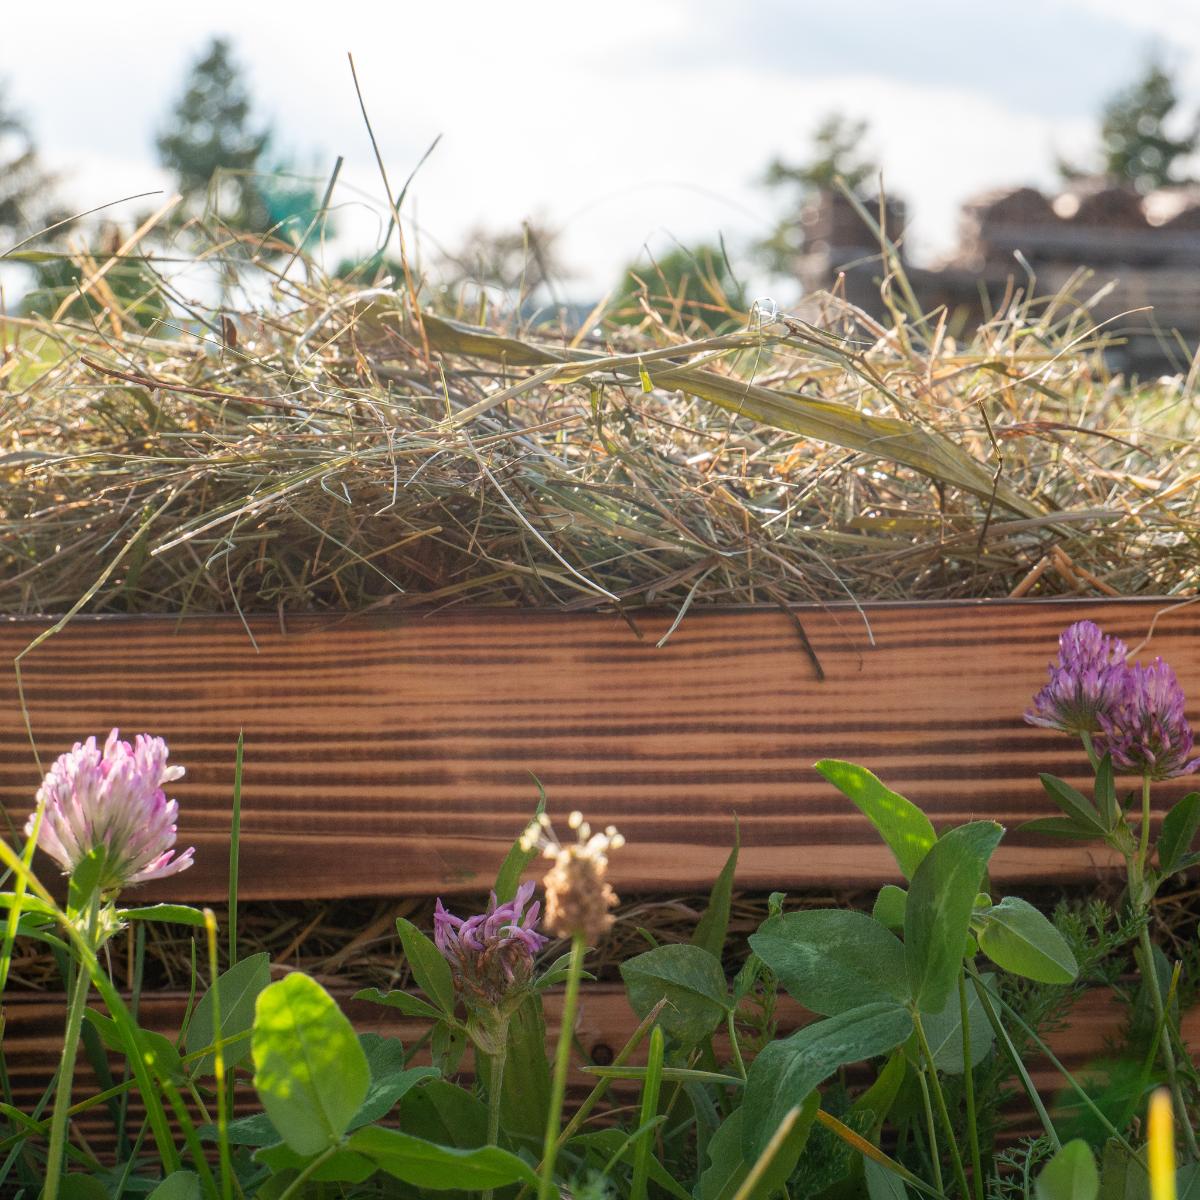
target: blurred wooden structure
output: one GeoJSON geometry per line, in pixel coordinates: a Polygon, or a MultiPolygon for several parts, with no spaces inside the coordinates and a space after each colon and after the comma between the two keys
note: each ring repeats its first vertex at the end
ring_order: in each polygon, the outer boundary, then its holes
{"type": "MultiPolygon", "coordinates": [[[[904,264],[920,304],[928,310],[943,304],[958,318],[973,324],[991,314],[1014,288],[1045,298],[1073,285],[1075,302],[1086,302],[1094,320],[1109,323],[1107,331],[1123,340],[1108,352],[1114,366],[1143,374],[1177,370],[1188,361],[1186,351],[1171,335],[1176,332],[1194,350],[1200,338],[1200,188],[1180,187],[1143,195],[1102,180],[1085,180],[1052,197],[1030,187],[999,188],[972,198],[963,205],[957,248],[940,263],[925,268],[904,264]],[[1081,267],[1091,276],[1080,280],[1081,267]]],[[[871,314],[880,313],[878,240],[841,193],[822,193],[801,215],[805,248],[797,262],[797,274],[808,291],[830,288],[840,277],[848,299],[871,314]]],[[[905,207],[891,199],[884,209],[885,227],[905,258],[905,207]]],[[[879,216],[878,200],[866,204],[873,216],[879,216]]]]}

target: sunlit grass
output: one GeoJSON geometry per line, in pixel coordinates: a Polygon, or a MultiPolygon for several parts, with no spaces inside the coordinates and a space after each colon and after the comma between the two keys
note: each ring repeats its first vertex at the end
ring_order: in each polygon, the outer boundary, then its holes
{"type": "Polygon", "coordinates": [[[585,607],[1064,594],[1180,593],[1190,589],[1200,527],[1200,423],[1192,379],[1177,378],[1133,385],[1104,371],[1104,336],[1070,294],[1013,301],[965,342],[949,336],[951,314],[914,312],[893,277],[883,325],[832,295],[812,297],[778,321],[732,309],[714,286],[703,319],[638,301],[639,325],[531,329],[492,313],[489,331],[464,330],[441,300],[397,289],[390,279],[343,283],[294,255],[211,250],[206,267],[221,271],[225,301],[217,311],[184,310],[168,281],[168,264],[149,259],[174,316],[150,319],[142,292],[125,309],[101,281],[71,318],[8,317],[0,362],[0,612],[64,612],[94,587],[92,611],[298,610],[451,603],[585,607]]]}

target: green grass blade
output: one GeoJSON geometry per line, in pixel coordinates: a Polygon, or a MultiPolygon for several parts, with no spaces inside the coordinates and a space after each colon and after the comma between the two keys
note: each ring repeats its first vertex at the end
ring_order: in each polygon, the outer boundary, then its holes
{"type": "MultiPolygon", "coordinates": [[[[640,1126],[645,1127],[657,1118],[661,1087],[664,1050],[664,1039],[661,1027],[655,1026],[651,1034],[646,1074],[643,1084],[640,1118],[640,1126]]],[[[653,1141],[650,1136],[645,1136],[638,1143],[635,1151],[633,1175],[631,1186],[631,1200],[647,1200],[647,1192],[651,1153],[653,1141]]]]}
{"type": "Polygon", "coordinates": [[[0,838],[0,860],[18,877],[18,887],[22,883],[45,903],[51,906],[71,941],[81,967],[87,970],[121,1032],[127,1054],[146,1108],[160,1157],[168,1172],[179,1169],[181,1163],[159,1091],[143,1059],[136,1024],[119,994],[83,936],[25,864],[4,840],[0,838]]]}
{"type": "Polygon", "coordinates": [[[239,730],[236,751],[231,820],[228,892],[228,967],[234,966],[237,961],[238,899],[241,809],[243,769],[244,730],[239,730]]]}

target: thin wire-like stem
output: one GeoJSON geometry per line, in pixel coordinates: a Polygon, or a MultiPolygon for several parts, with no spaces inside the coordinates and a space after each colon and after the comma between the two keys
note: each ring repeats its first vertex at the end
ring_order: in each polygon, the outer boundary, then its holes
{"type": "MultiPolygon", "coordinates": [[[[1136,1149],[1097,1105],[1094,1100],[1035,1030],[1010,1003],[997,995],[996,999],[1008,1016],[1079,1097],[1081,1102],[1116,1142],[1133,1158],[1144,1165],[1144,1155],[1136,1149]]],[[[973,967],[968,968],[986,1011],[990,1011],[990,999],[985,985],[973,967]]],[[[1061,1142],[1045,1117],[1047,1131],[1056,1149],[1061,1148],[1061,1142]]],[[[1035,1104],[1043,1118],[1045,1111],[1038,1100],[1035,1104]]],[[[996,1021],[993,1026],[1003,1031],[1003,1025],[996,1021]]]]}
{"type": "Polygon", "coordinates": [[[1029,1074],[1016,1048],[994,1009],[983,982],[973,967],[968,966],[968,971],[986,1017],[991,1025],[998,1044],[1002,1046],[1030,1101],[1041,1122],[1044,1131],[1054,1151],[1061,1149],[1061,1141],[1029,1074]]]}
{"type": "Polygon", "coordinates": [[[977,1200],[984,1200],[984,1178],[981,1151],[976,1120],[976,1107],[971,1048],[971,1039],[968,998],[965,974],[960,973],[958,983],[964,1076],[964,1088],[967,1127],[971,1154],[974,1193],[977,1200]]]}
{"type": "Polygon", "coordinates": [[[931,1051],[924,1031],[919,1012],[914,1012],[913,1017],[915,1030],[925,1064],[930,1086],[946,1136],[956,1178],[963,1200],[968,1200],[970,1191],[952,1123],[931,1051]]]}
{"type": "Polygon", "coordinates": [[[315,1158],[309,1162],[280,1196],[278,1200],[289,1200],[301,1194],[307,1181],[339,1148],[335,1145],[328,1148],[315,1158]]]}
{"type": "MultiPolygon", "coordinates": [[[[220,1181],[222,1200],[232,1200],[234,1174],[228,1134],[229,1112],[229,1096],[226,1084],[225,1048],[218,1044],[214,1054],[214,1071],[218,1113],[217,1124],[220,1171],[220,1181]]],[[[212,910],[205,908],[204,913],[210,971],[213,1027],[219,1043],[222,1028],[219,977],[217,921],[212,910]]]]}
{"type": "Polygon", "coordinates": [[[0,837],[0,862],[27,884],[30,891],[54,912],[82,968],[87,970],[121,1032],[122,1041],[144,1101],[158,1150],[167,1174],[180,1169],[181,1163],[164,1110],[159,1090],[154,1088],[147,1066],[142,1057],[133,1020],[118,991],[102,970],[90,940],[57,905],[52,895],[30,870],[27,864],[0,837]]]}
{"type": "Polygon", "coordinates": [[[934,1115],[928,1086],[924,1072],[918,1071],[916,1077],[921,1091],[927,1134],[929,1141],[929,1152],[934,1178],[935,1186],[938,1192],[943,1192],[944,1188],[939,1149],[934,1115]]]}
{"type": "Polygon", "coordinates": [[[582,934],[577,932],[573,935],[567,975],[560,1029],[556,1051],[550,1103],[545,1134],[537,1200],[552,1200],[555,1191],[554,1174],[562,1112],[565,1097],[570,1058],[586,944],[582,934]]]}
{"type": "Polygon", "coordinates": [[[244,748],[244,730],[239,730],[236,747],[230,837],[228,893],[228,966],[233,967],[237,961],[238,911],[238,892],[240,865],[241,808],[244,748]]]}
{"type": "Polygon", "coordinates": [[[1184,1100],[1170,1026],[1170,1017],[1166,1010],[1153,957],[1153,949],[1147,924],[1143,923],[1139,932],[1139,955],[1143,980],[1150,993],[1156,1021],[1163,1032],[1160,1042],[1162,1057],[1174,1103],[1175,1111],[1179,1116],[1188,1150],[1193,1160],[1200,1159],[1200,1151],[1184,1100]]]}
{"type": "MultiPolygon", "coordinates": [[[[556,1145],[559,1150],[584,1125],[594,1108],[605,1095],[614,1081],[614,1076],[604,1075],[595,1085],[558,1136],[556,1145]]],[[[646,1015],[613,1060],[612,1067],[617,1068],[625,1065],[655,1025],[661,1012],[668,1004],[664,997],[646,1015]]],[[[525,1183],[515,1200],[524,1200],[531,1185],[525,1183]]]]}
{"type": "MultiPolygon", "coordinates": [[[[232,969],[238,961],[238,898],[240,867],[240,847],[244,745],[244,730],[239,730],[236,747],[230,828],[230,839],[227,918],[228,956],[227,967],[232,969]]],[[[236,1075],[234,1071],[228,1071],[225,1086],[225,1102],[228,1113],[233,1111],[236,1099],[236,1075]]],[[[215,984],[216,974],[213,966],[213,978],[215,984]]],[[[238,1182],[238,1191],[242,1190],[238,1182]]]]}
{"type": "Polygon", "coordinates": [[[1147,772],[1142,779],[1141,825],[1136,853],[1127,857],[1129,902],[1135,917],[1139,919],[1138,947],[1135,954],[1145,986],[1149,991],[1157,1024],[1164,1034],[1160,1040],[1162,1059],[1188,1150],[1193,1159],[1200,1159],[1200,1149],[1185,1105],[1172,1036],[1170,1017],[1166,1010],[1155,965],[1153,945],[1150,936],[1148,922],[1154,889],[1146,886],[1151,814],[1151,777],[1147,772]]]}
{"type": "Polygon", "coordinates": [[[730,1009],[727,1013],[727,1028],[735,1067],[741,1080],[746,1080],[747,1074],[736,1030],[734,1009],[730,1009]]]}

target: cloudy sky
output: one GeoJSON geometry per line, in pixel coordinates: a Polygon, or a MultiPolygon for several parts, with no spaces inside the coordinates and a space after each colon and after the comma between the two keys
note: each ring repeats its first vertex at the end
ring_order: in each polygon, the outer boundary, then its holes
{"type": "Polygon", "coordinates": [[[1176,69],[1188,107],[1200,108],[1200,7],[1195,0],[1049,0],[858,0],[851,6],[801,0],[611,0],[601,5],[528,0],[522,3],[292,0],[287,4],[224,0],[172,7],[127,0],[118,8],[62,0],[51,9],[29,3],[5,6],[0,75],[33,128],[45,159],[64,174],[70,199],[80,208],[170,184],[155,162],[154,136],[201,47],[215,33],[230,37],[247,72],[260,118],[274,127],[279,149],[316,174],[327,174],[337,154],[346,157],[337,204],[343,240],[367,251],[377,235],[381,190],[346,63],[352,51],[393,184],[403,180],[438,134],[442,141],[416,178],[409,211],[425,247],[452,246],[470,226],[511,227],[531,215],[563,229],[563,256],[576,271],[572,292],[594,297],[641,248],[723,234],[734,249],[766,234],[782,203],[756,182],[773,155],[803,157],[813,127],[832,109],[870,121],[869,148],[882,165],[887,189],[909,201],[915,247],[929,257],[953,244],[958,204],[971,193],[999,183],[1051,183],[1055,154],[1086,155],[1102,99],[1135,76],[1154,48],[1176,69]]]}

